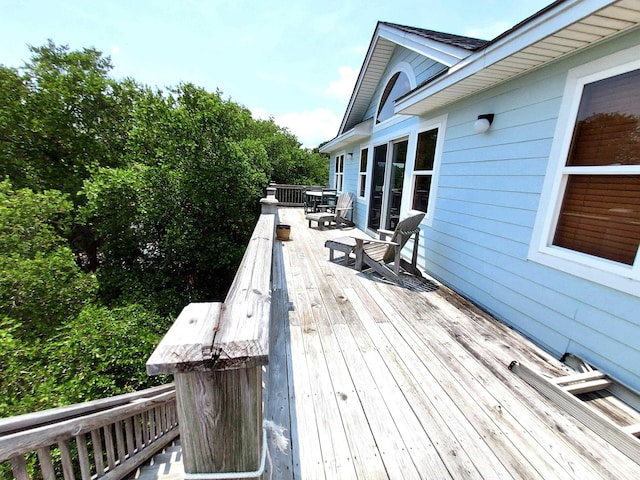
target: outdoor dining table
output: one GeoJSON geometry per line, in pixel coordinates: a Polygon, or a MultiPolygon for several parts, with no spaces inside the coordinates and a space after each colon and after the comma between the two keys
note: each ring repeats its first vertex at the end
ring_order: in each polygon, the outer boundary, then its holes
{"type": "Polygon", "coordinates": [[[326,192],[328,191],[307,191],[306,194],[310,202],[311,206],[311,211],[315,212],[319,211],[321,205],[326,205],[335,204],[335,200],[337,197],[337,193],[334,191],[326,192]],[[330,200],[334,200],[331,202],[330,204],[330,200]]]}

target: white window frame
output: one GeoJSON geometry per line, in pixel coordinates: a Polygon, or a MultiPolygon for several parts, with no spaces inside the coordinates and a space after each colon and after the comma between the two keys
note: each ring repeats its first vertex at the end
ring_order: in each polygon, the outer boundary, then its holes
{"type": "Polygon", "coordinates": [[[368,145],[366,145],[360,148],[360,156],[358,162],[358,167],[359,171],[358,176],[357,194],[358,198],[363,199],[367,199],[367,193],[368,187],[367,182],[370,159],[371,159],[371,150],[368,145]],[[367,151],[367,160],[365,166],[365,171],[362,170],[362,155],[365,150],[367,151]],[[359,194],[362,192],[362,195],[359,194]]]}
{"type": "Polygon", "coordinates": [[[381,84],[382,88],[380,91],[376,104],[374,115],[373,128],[374,131],[386,128],[390,126],[406,119],[407,115],[395,114],[387,119],[377,123],[377,119],[378,113],[384,92],[385,89],[392,77],[397,73],[401,72],[407,75],[410,85],[409,92],[417,87],[416,77],[412,67],[408,62],[402,61],[395,65],[393,69],[386,76],[384,80],[381,84]]]}
{"type": "Polygon", "coordinates": [[[344,170],[345,152],[341,152],[335,156],[334,173],[334,185],[338,193],[342,193],[344,186],[344,170]]]}
{"type": "Polygon", "coordinates": [[[530,260],[615,289],[640,296],[640,253],[632,266],[627,265],[557,246],[552,244],[563,198],[567,179],[570,174],[590,173],[607,174],[640,174],[640,166],[636,165],[593,167],[567,167],[566,163],[584,87],[587,84],[635,70],[640,69],[640,46],[628,49],[569,70],[559,114],[540,203],[528,255],[530,260]]]}
{"type": "Polygon", "coordinates": [[[416,177],[426,175],[431,175],[431,182],[427,209],[423,223],[428,226],[432,226],[434,218],[436,207],[438,185],[445,138],[447,119],[447,114],[427,120],[422,120],[412,132],[407,155],[408,156],[405,173],[405,182],[409,182],[409,184],[405,184],[403,190],[407,196],[402,202],[408,206],[408,210],[412,208],[416,185],[416,177]],[[438,129],[438,134],[436,142],[436,148],[434,154],[434,164],[432,170],[415,170],[415,157],[417,150],[418,135],[423,132],[433,130],[438,129]]]}

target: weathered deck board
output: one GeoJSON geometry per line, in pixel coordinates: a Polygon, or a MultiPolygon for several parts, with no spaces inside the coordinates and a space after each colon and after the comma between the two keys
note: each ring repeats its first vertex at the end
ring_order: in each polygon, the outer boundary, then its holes
{"type": "Polygon", "coordinates": [[[344,230],[308,228],[301,209],[279,209],[280,221],[292,225],[290,242],[277,242],[273,257],[279,290],[271,302],[278,320],[271,323],[283,329],[272,342],[270,369],[279,370],[265,377],[278,385],[274,395],[267,379],[268,398],[265,416],[273,409],[284,424],[287,411],[293,441],[290,467],[274,467],[285,478],[347,478],[370,479],[401,478],[576,478],[640,478],[640,467],[559,409],[506,369],[510,360],[517,360],[543,372],[556,375],[562,373],[561,365],[511,329],[499,323],[446,288],[422,292],[394,286],[344,266],[342,262],[329,263],[324,241],[350,233],[344,230]],[[288,360],[274,359],[274,355],[284,355],[288,360]]]}

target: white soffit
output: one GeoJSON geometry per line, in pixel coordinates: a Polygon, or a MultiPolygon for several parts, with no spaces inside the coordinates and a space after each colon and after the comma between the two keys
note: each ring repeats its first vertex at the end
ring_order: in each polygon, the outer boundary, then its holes
{"type": "Polygon", "coordinates": [[[376,32],[374,39],[367,55],[354,89],[339,131],[340,134],[353,127],[364,117],[369,104],[384,73],[387,65],[395,48],[395,44],[387,39],[379,37],[376,32]]]}
{"type": "Polygon", "coordinates": [[[400,114],[421,115],[474,94],[607,39],[640,25],[640,0],[574,0],[563,2],[504,35],[485,48],[471,55],[449,69],[448,73],[428,84],[409,93],[397,102],[395,112],[400,114]]]}
{"type": "Polygon", "coordinates": [[[320,148],[320,153],[327,153],[338,150],[351,143],[368,138],[372,133],[373,120],[370,119],[358,124],[350,130],[328,142],[320,148]]]}

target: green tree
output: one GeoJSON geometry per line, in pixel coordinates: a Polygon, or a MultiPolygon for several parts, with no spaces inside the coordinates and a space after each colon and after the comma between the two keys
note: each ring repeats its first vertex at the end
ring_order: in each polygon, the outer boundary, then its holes
{"type": "Polygon", "coordinates": [[[53,406],[47,390],[34,394],[47,380],[46,368],[48,356],[45,351],[50,345],[50,335],[95,300],[97,285],[95,277],[84,273],[77,266],[75,257],[63,236],[69,225],[72,205],[65,195],[55,191],[35,193],[29,189],[14,190],[6,179],[0,186],[0,389],[3,393],[0,403],[0,416],[17,414],[53,406]]]}
{"type": "Polygon", "coordinates": [[[78,268],[74,254],[67,245],[63,235],[70,223],[71,204],[62,193],[54,191],[35,193],[28,189],[13,190],[9,180],[0,183],[0,315],[18,321],[25,333],[34,336],[41,336],[82,310],[83,306],[94,299],[97,286],[95,276],[85,274],[78,268]]]}
{"type": "Polygon", "coordinates": [[[34,396],[42,397],[48,394],[56,405],[76,403],[135,391],[168,381],[163,377],[149,377],[145,370],[145,362],[172,323],[170,318],[157,315],[136,304],[109,309],[103,306],[91,305],[85,307],[80,314],[60,327],[46,349],[47,362],[44,368],[47,377],[34,396]]]}
{"type": "Polygon", "coordinates": [[[122,160],[122,151],[128,138],[131,108],[140,88],[133,81],[116,82],[107,76],[112,67],[110,59],[94,49],[71,51],[68,46],[58,46],[50,41],[42,47],[30,47],[32,54],[31,60],[18,70],[0,66],[0,164],[17,188],[28,187],[38,191],[56,189],[73,196],[80,190],[83,181],[99,166],[118,166],[122,160]]]}
{"type": "Polygon", "coordinates": [[[151,303],[162,313],[174,313],[188,301],[221,300],[234,274],[256,221],[260,199],[268,183],[271,166],[262,141],[251,136],[252,119],[249,112],[241,106],[186,83],[166,94],[147,91],[135,111],[136,124],[127,152],[133,165],[120,169],[103,169],[85,184],[86,207],[82,210],[84,217],[98,233],[102,260],[99,276],[104,297],[110,301],[143,302],[151,308],[151,303]]]}
{"type": "Polygon", "coordinates": [[[252,129],[256,137],[260,139],[264,146],[272,168],[271,181],[284,184],[303,185],[322,185],[327,182],[328,174],[328,158],[317,151],[301,148],[301,144],[295,136],[285,128],[278,126],[272,119],[255,121],[252,129]]]}
{"type": "Polygon", "coordinates": [[[134,390],[149,385],[143,363],[182,306],[191,301],[222,301],[239,263],[259,212],[259,202],[269,182],[315,184],[326,183],[328,161],[316,151],[302,149],[294,134],[270,121],[255,121],[245,107],[188,83],[163,91],[144,87],[129,79],[117,81],[110,78],[111,60],[95,49],[73,51],[50,41],[42,47],[31,47],[32,59],[19,69],[0,66],[0,169],[9,179],[0,183],[0,390],[0,417],[134,390]]]}

